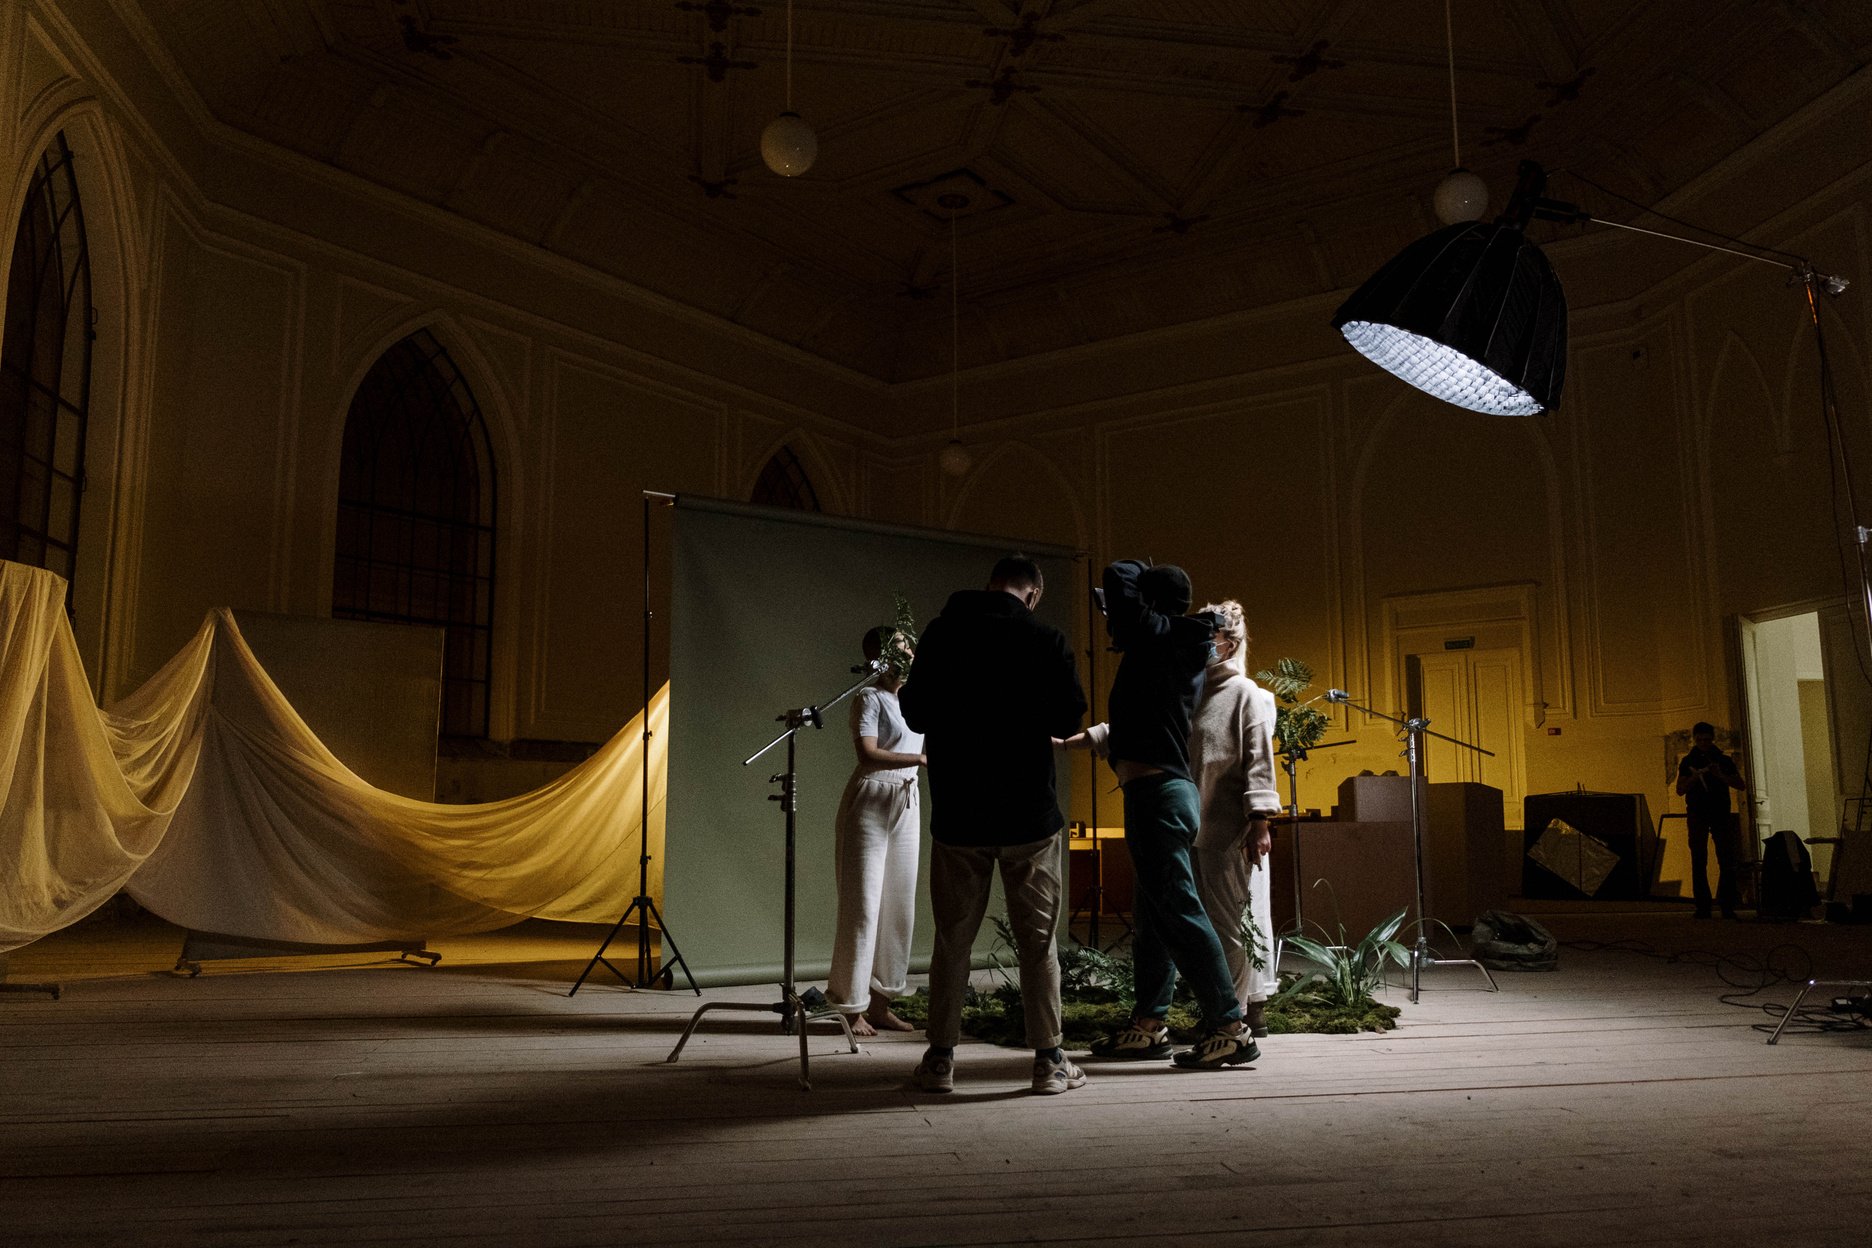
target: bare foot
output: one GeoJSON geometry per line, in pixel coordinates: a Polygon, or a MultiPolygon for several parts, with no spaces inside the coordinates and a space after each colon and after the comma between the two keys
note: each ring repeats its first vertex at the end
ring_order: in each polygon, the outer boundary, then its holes
{"type": "Polygon", "coordinates": [[[863,1014],[846,1014],[845,1018],[853,1035],[857,1037],[873,1037],[877,1035],[877,1031],[863,1014]]]}
{"type": "Polygon", "coordinates": [[[907,1032],[917,1029],[894,1014],[890,1007],[890,999],[879,994],[873,993],[870,1006],[865,1015],[866,1019],[879,1030],[907,1032]]]}

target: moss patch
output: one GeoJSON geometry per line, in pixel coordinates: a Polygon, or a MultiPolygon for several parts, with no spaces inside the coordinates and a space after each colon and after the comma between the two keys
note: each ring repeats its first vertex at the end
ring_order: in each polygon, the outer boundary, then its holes
{"type": "MultiPolygon", "coordinates": [[[[1368,999],[1350,1006],[1335,1005],[1313,993],[1288,989],[1268,1002],[1267,1021],[1271,1034],[1347,1034],[1394,1029],[1400,1009],[1368,999]]],[[[1099,1037],[1122,1028],[1129,1018],[1129,1007],[1106,990],[1065,988],[1062,992],[1062,1027],[1066,1048],[1083,1049],[1099,1037]]],[[[1018,990],[1009,984],[990,991],[972,993],[962,1009],[963,1032],[980,1040],[1011,1047],[1026,1046],[1024,1019],[1018,990]]],[[[1193,1042],[1200,1019],[1188,1003],[1180,1001],[1172,1005],[1168,1021],[1174,1037],[1182,1043],[1193,1042]]],[[[896,1000],[892,1009],[907,1022],[922,1028],[928,1019],[928,997],[922,993],[896,1000]]]]}

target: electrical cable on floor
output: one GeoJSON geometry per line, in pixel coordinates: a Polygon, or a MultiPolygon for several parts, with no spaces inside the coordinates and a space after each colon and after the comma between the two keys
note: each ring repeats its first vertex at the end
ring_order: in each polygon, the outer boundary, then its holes
{"type": "MultiPolygon", "coordinates": [[[[1626,939],[1610,941],[1578,940],[1561,942],[1562,947],[1582,952],[1623,952],[1664,962],[1710,968],[1733,991],[1717,995],[1722,1004],[1763,1012],[1772,1021],[1750,1025],[1758,1032],[1772,1032],[1789,1008],[1781,1003],[1745,1000],[1779,984],[1803,985],[1813,977],[1813,957],[1804,947],[1790,943],[1777,944],[1760,957],[1695,949],[1667,953],[1643,941],[1626,939]]],[[[1868,981],[1867,994],[1818,1005],[1804,1005],[1789,1022],[1784,1032],[1814,1034],[1865,1030],[1872,1025],[1872,981],[1868,981]]]]}

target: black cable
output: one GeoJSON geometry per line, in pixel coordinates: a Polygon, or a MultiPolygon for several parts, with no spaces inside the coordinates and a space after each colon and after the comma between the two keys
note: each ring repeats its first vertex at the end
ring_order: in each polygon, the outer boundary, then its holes
{"type": "MultiPolygon", "coordinates": [[[[1760,957],[1696,949],[1669,953],[1640,940],[1627,939],[1612,941],[1577,940],[1561,942],[1563,947],[1582,952],[1622,952],[1671,964],[1682,964],[1710,968],[1732,991],[1718,994],[1717,1001],[1737,1008],[1761,1010],[1772,1022],[1750,1024],[1758,1032],[1772,1032],[1790,1008],[1777,1002],[1752,1002],[1745,999],[1783,983],[1805,985],[1813,974],[1813,957],[1804,947],[1790,943],[1777,944],[1760,957]]],[[[1872,1017],[1872,1006],[1849,1015],[1836,1012],[1830,1002],[1823,1006],[1802,1006],[1783,1031],[1823,1033],[1865,1030],[1869,1024],[1860,1014],[1872,1017]]]]}

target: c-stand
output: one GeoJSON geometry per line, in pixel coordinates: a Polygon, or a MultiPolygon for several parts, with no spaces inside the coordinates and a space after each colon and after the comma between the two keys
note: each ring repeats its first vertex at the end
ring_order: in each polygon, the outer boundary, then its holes
{"type": "Polygon", "coordinates": [[[796,740],[801,727],[823,728],[822,713],[877,680],[887,668],[882,660],[875,660],[864,677],[826,704],[788,710],[776,718],[786,726],[782,733],[742,762],[747,767],[784,741],[786,745],[786,770],[769,778],[781,786],[779,794],[770,794],[767,800],[780,802],[783,811],[785,840],[784,899],[784,965],[779,1002],[766,1005],[748,1002],[710,1002],[698,1007],[666,1061],[674,1064],[705,1014],[712,1010],[749,1011],[780,1014],[782,1032],[799,1036],[800,1083],[803,1090],[811,1090],[807,1027],[810,1022],[837,1020],[853,1053],[860,1051],[844,1013],[832,1007],[811,1008],[795,988],[795,914],[797,785],[796,740]]]}
{"type": "Polygon", "coordinates": [[[1272,954],[1274,967],[1278,969],[1286,937],[1294,935],[1304,935],[1302,858],[1299,834],[1301,812],[1297,792],[1297,764],[1307,760],[1309,750],[1332,748],[1355,744],[1357,739],[1347,739],[1301,748],[1281,751],[1277,756],[1288,779],[1290,792],[1289,817],[1289,832],[1292,839],[1291,853],[1294,877],[1294,911],[1291,931],[1277,936],[1272,954]]]}
{"type": "Polygon", "coordinates": [[[1406,730],[1411,802],[1411,821],[1415,860],[1415,888],[1417,940],[1412,950],[1409,1001],[1415,1005],[1420,997],[1422,971],[1425,966],[1473,966],[1485,976],[1492,992],[1499,988],[1486,966],[1471,958],[1437,958],[1429,947],[1426,930],[1424,865],[1425,857],[1422,797],[1420,792],[1422,737],[1429,736],[1492,758],[1493,752],[1464,741],[1427,730],[1428,720],[1422,717],[1400,719],[1357,703],[1344,690],[1332,689],[1326,695],[1327,701],[1344,704],[1371,717],[1384,720],[1406,730]]]}

